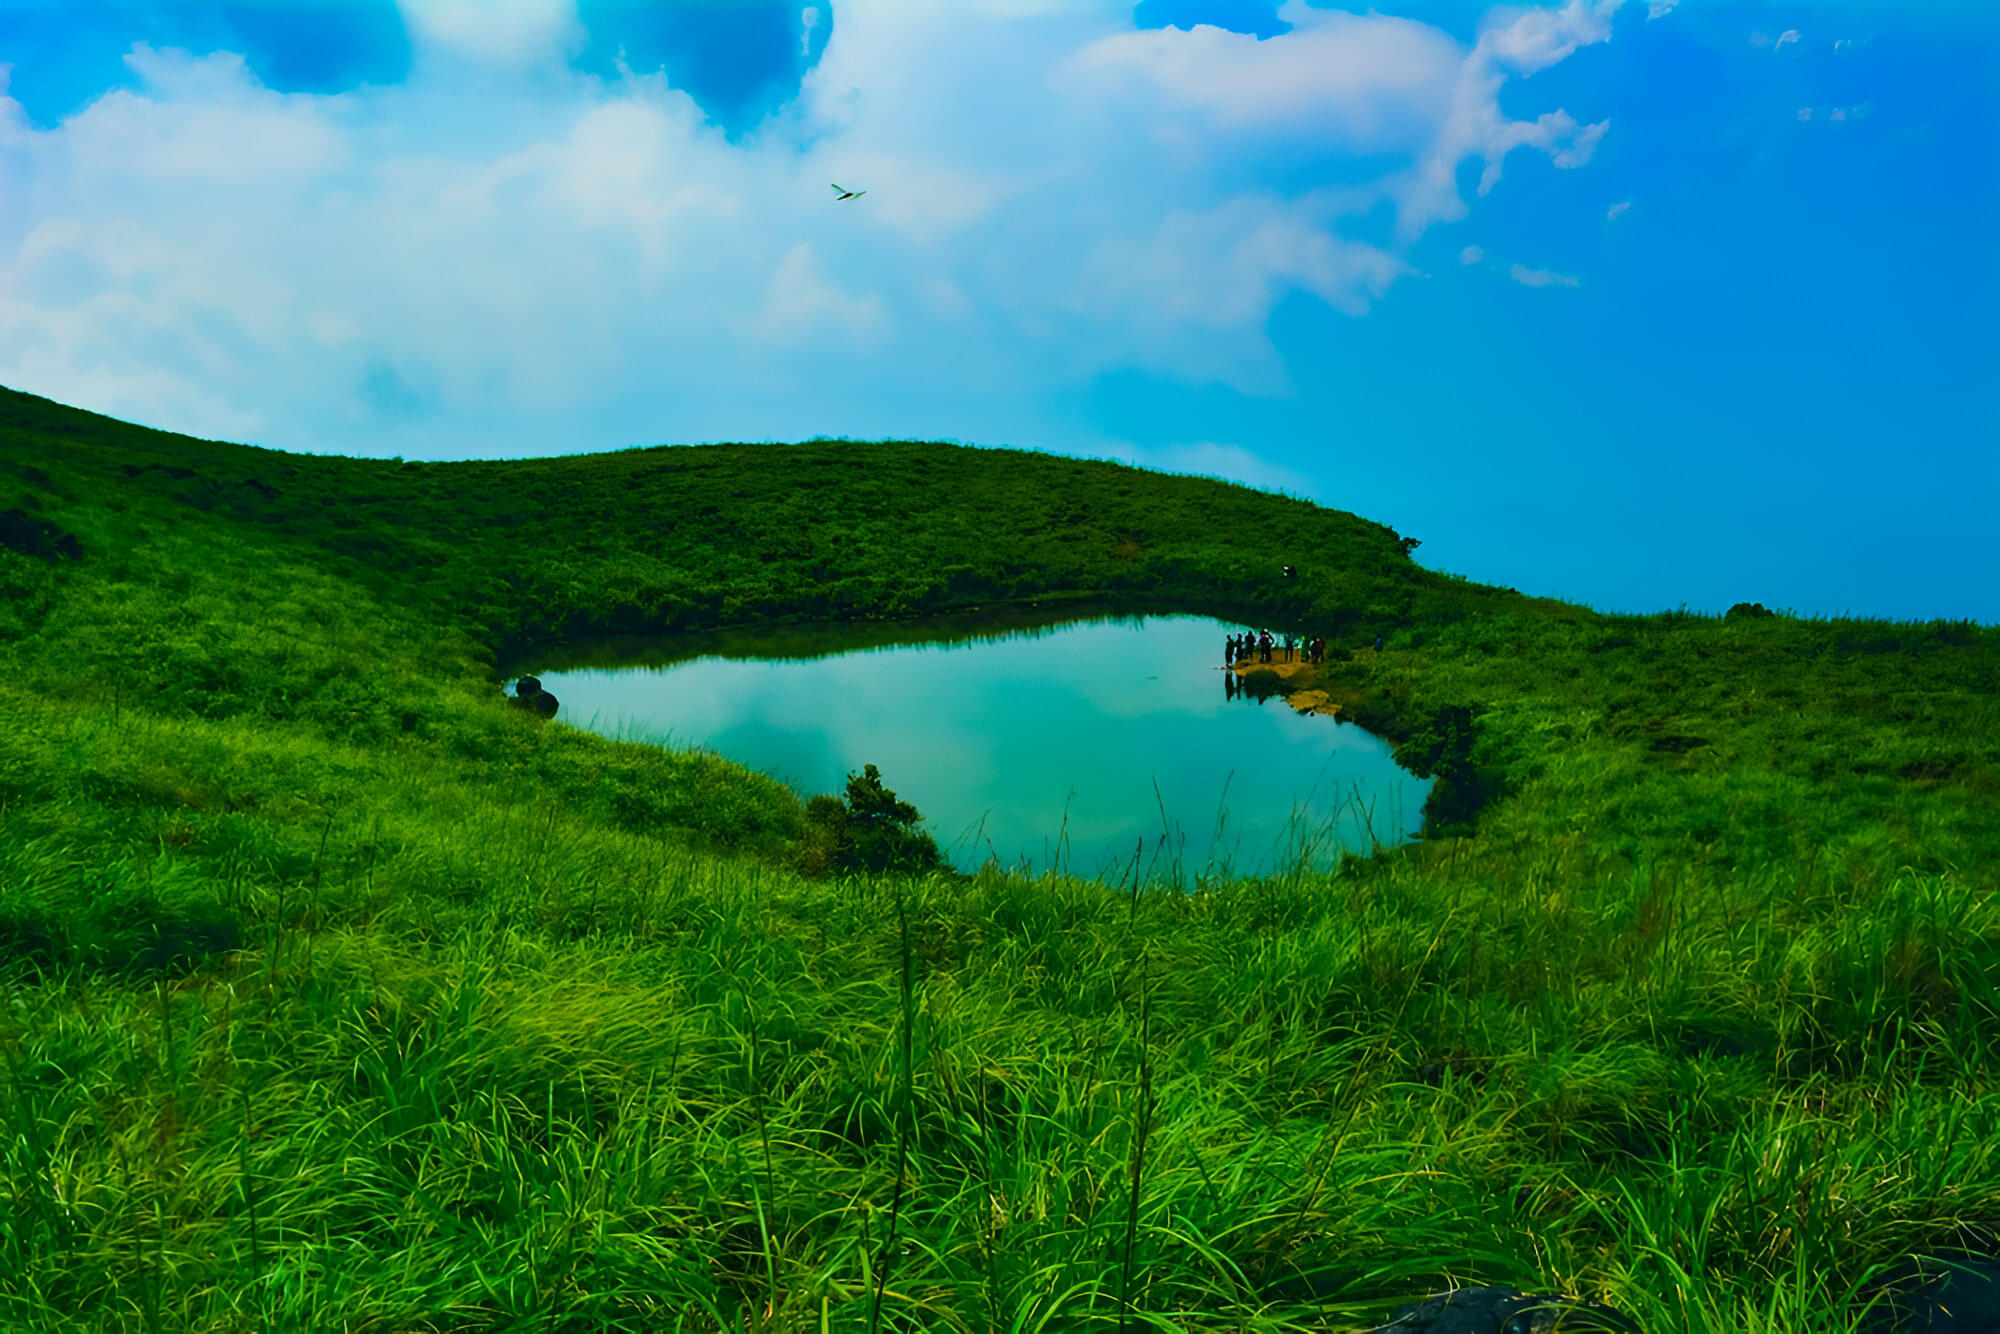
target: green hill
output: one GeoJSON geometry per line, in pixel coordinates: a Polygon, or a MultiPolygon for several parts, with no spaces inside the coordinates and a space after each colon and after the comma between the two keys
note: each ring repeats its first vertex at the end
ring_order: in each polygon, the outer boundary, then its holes
{"type": "Polygon", "coordinates": [[[1220,483],[1035,454],[912,443],[682,446],[519,462],[405,463],[298,455],[176,437],[0,390],[0,1044],[7,1054],[0,1325],[68,1329],[1065,1329],[1129,1319],[1162,1328],[1337,1329],[1450,1279],[1602,1291],[1653,1330],[1845,1329],[1870,1269],[1918,1252],[2000,1244],[1999,1102],[1989,1082],[2000,985],[2000,632],[1970,624],[1596,613],[1422,570],[1393,531],[1351,515],[1220,483]],[[1000,876],[810,877],[804,795],[713,757],[612,742],[505,707],[501,680],[593,638],[846,621],[885,641],[945,612],[967,627],[1068,610],[1191,611],[1312,625],[1335,643],[1323,685],[1441,781],[1426,840],[1337,870],[1126,898],[1094,884],[1000,876]]]}

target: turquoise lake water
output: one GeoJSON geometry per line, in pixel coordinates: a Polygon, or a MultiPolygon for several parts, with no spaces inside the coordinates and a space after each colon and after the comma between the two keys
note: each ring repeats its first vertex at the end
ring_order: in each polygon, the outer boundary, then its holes
{"type": "Polygon", "coordinates": [[[812,656],[810,633],[789,632],[778,657],[755,656],[741,642],[663,666],[542,671],[543,685],[561,700],[561,720],[615,737],[714,752],[785,781],[803,795],[843,791],[846,773],[876,763],[889,787],[924,814],[924,826],[956,866],[969,871],[994,860],[1008,867],[1159,884],[1226,874],[1267,874],[1305,861],[1329,866],[1344,848],[1364,852],[1408,839],[1417,830],[1429,784],[1394,765],[1385,741],[1331,717],[1299,714],[1281,699],[1227,698],[1221,664],[1231,626],[1201,616],[1103,618],[973,640],[895,645],[812,656]]]}

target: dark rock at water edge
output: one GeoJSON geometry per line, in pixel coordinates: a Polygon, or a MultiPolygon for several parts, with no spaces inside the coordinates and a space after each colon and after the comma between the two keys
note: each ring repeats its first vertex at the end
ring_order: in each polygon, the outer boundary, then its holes
{"type": "Polygon", "coordinates": [[[544,690],[538,678],[528,675],[517,681],[511,703],[546,719],[554,717],[559,709],[559,700],[551,693],[544,690]]]}

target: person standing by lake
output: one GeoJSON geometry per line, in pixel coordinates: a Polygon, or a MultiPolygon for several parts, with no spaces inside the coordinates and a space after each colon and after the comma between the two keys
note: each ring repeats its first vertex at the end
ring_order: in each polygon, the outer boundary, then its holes
{"type": "Polygon", "coordinates": [[[1272,662],[1273,637],[1268,629],[1261,632],[1258,638],[1258,643],[1261,663],[1268,663],[1272,662]]]}
{"type": "Polygon", "coordinates": [[[1238,644],[1237,639],[1232,635],[1227,639],[1225,654],[1225,666],[1233,665],[1236,659],[1238,644]]]}

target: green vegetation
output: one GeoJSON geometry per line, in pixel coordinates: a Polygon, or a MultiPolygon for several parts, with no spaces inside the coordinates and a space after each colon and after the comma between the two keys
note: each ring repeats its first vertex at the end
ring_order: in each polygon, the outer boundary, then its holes
{"type": "Polygon", "coordinates": [[[945,863],[933,838],[919,829],[920,813],[886,787],[876,765],[866,764],[861,774],[848,773],[844,800],[822,793],[806,802],[809,828],[799,866],[806,874],[821,876],[833,871],[906,874],[945,870],[945,863]]]}
{"type": "Polygon", "coordinates": [[[1876,1271],[1910,1254],[2000,1243],[2000,905],[2000,632],[1972,625],[1594,613],[1422,571],[1378,524],[1235,487],[1051,457],[913,444],[668,448],[519,463],[404,464],[291,455],[167,436],[0,390],[0,1328],[81,1330],[1350,1329],[1452,1279],[1602,1294],[1654,1332],[1848,1330],[1876,1271]],[[504,706],[499,681],[593,635],[874,619],[1028,602],[1201,612],[1314,628],[1335,644],[1320,683],[1450,789],[1423,842],[1340,866],[1164,893],[1060,879],[836,871],[819,804],[716,758],[611,741],[504,706]]]}

